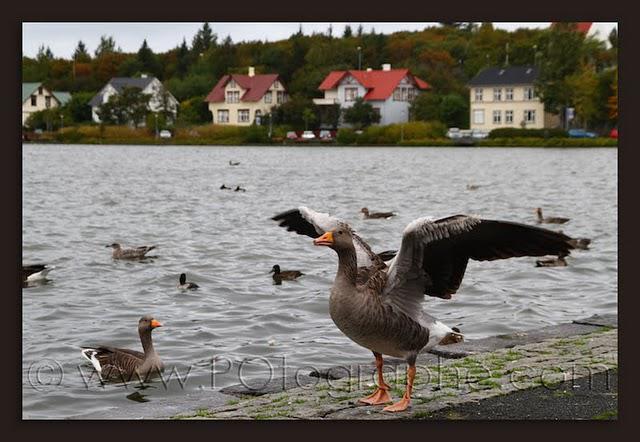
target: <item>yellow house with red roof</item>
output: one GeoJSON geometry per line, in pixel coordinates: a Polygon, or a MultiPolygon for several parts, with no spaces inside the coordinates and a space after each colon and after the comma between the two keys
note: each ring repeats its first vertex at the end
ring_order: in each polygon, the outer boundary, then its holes
{"type": "Polygon", "coordinates": [[[249,67],[247,75],[233,74],[223,76],[213,88],[205,99],[212,114],[212,120],[213,124],[248,126],[255,122],[259,123],[262,116],[271,112],[272,108],[287,101],[287,93],[277,74],[268,74],[256,75],[253,67],[249,67]]]}
{"type": "Polygon", "coordinates": [[[413,99],[420,93],[431,88],[428,83],[414,75],[407,69],[391,69],[391,64],[383,64],[381,70],[362,70],[334,71],[330,72],[320,85],[318,89],[324,92],[324,98],[314,99],[315,105],[333,105],[338,104],[342,110],[351,107],[358,97],[371,104],[375,111],[379,113],[381,118],[379,124],[384,125],[406,122],[409,120],[409,108],[413,99]]]}

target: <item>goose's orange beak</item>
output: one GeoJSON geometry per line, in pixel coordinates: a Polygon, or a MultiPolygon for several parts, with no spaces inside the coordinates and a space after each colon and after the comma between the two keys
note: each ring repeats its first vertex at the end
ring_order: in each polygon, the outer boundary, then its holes
{"type": "Polygon", "coordinates": [[[162,324],[158,321],[154,319],[153,319],[150,324],[152,329],[159,327],[162,327],[162,324]]]}
{"type": "Polygon", "coordinates": [[[313,243],[317,246],[330,246],[334,244],[333,233],[330,231],[324,234],[318,238],[314,239],[313,243]]]}

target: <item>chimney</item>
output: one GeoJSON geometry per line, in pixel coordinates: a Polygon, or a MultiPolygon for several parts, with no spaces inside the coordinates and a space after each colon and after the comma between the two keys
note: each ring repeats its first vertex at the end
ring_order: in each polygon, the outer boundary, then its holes
{"type": "Polygon", "coordinates": [[[255,68],[252,66],[251,65],[248,69],[248,76],[250,77],[254,77],[255,75],[255,68]]]}
{"type": "Polygon", "coordinates": [[[386,64],[382,64],[382,70],[385,71],[390,71],[391,69],[391,64],[385,63],[386,64]]]}

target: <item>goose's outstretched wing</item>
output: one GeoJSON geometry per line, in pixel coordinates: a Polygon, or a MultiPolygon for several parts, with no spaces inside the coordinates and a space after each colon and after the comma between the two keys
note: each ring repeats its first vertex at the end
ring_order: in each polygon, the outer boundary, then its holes
{"type": "Polygon", "coordinates": [[[404,231],[400,251],[390,265],[388,273],[388,279],[383,294],[385,302],[391,304],[413,317],[421,313],[421,302],[425,294],[432,296],[448,299],[457,291],[463,278],[469,259],[485,261],[515,257],[552,255],[567,256],[574,247],[569,236],[542,228],[512,222],[488,220],[462,215],[456,215],[434,221],[426,218],[417,219],[408,225],[404,231]]]}
{"type": "MultiPolygon", "coordinates": [[[[368,244],[344,221],[338,218],[325,213],[318,212],[303,206],[301,206],[296,209],[289,210],[274,216],[272,220],[279,222],[279,226],[284,227],[289,231],[308,236],[314,239],[329,231],[339,228],[349,229],[351,231],[357,255],[358,263],[358,267],[367,267],[373,264],[383,264],[382,259],[372,251],[368,244]]],[[[394,251],[386,251],[385,257],[394,251]]]]}

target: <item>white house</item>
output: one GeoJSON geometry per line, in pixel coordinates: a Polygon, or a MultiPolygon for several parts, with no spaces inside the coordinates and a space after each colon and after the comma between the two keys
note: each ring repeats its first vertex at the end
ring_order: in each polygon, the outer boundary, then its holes
{"type": "Polygon", "coordinates": [[[142,74],[140,78],[120,77],[114,77],[88,102],[92,109],[92,117],[94,122],[99,123],[100,119],[97,112],[102,104],[108,102],[111,97],[120,94],[126,88],[136,87],[140,89],[142,93],[149,95],[149,110],[152,112],[159,112],[163,110],[163,94],[166,93],[167,105],[167,110],[173,114],[173,119],[175,120],[179,103],[173,95],[167,90],[157,78],[142,74]]]}
{"type": "Polygon", "coordinates": [[[65,105],[71,98],[71,94],[67,92],[50,91],[39,82],[33,82],[29,83],[22,83],[22,124],[24,125],[29,116],[34,112],[65,105]]]}
{"type": "Polygon", "coordinates": [[[361,97],[373,107],[381,116],[379,124],[384,125],[396,123],[407,122],[409,118],[409,109],[411,102],[420,92],[432,88],[429,84],[414,75],[407,69],[391,69],[391,64],[383,64],[381,70],[366,69],[368,70],[331,71],[319,86],[319,90],[324,91],[324,98],[314,99],[314,103],[319,106],[338,104],[342,110],[351,107],[357,98],[361,97]]]}
{"type": "Polygon", "coordinates": [[[534,66],[511,66],[509,67],[493,67],[482,70],[466,84],[470,90],[470,128],[487,132],[499,128],[530,128],[534,129],[558,127],[560,123],[558,116],[545,112],[544,105],[535,92],[534,83],[538,76],[538,68],[534,66]]]}

